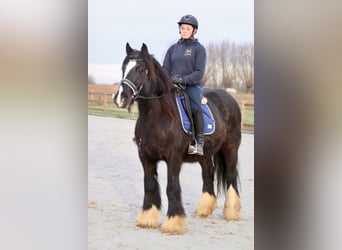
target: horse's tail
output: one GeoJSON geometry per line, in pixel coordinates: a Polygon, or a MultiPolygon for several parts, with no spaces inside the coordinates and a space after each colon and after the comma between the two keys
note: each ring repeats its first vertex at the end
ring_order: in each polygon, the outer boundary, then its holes
{"type": "Polygon", "coordinates": [[[239,173],[236,161],[231,167],[227,161],[227,158],[222,151],[218,151],[213,157],[213,161],[215,168],[217,184],[217,193],[219,196],[222,191],[224,195],[230,185],[232,184],[237,193],[238,195],[239,193],[237,185],[239,180],[239,173]]]}

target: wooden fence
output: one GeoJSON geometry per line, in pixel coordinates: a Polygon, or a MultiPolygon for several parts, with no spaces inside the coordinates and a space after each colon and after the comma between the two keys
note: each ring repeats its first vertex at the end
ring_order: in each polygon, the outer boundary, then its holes
{"type": "Polygon", "coordinates": [[[241,111],[242,119],[241,127],[243,132],[250,132],[254,133],[254,103],[246,102],[247,101],[243,101],[239,103],[241,111]]]}
{"type": "Polygon", "coordinates": [[[114,105],[112,97],[112,94],[106,93],[100,93],[92,92],[88,92],[88,105],[88,109],[101,109],[104,111],[106,111],[109,107],[109,109],[114,105]],[[103,105],[103,108],[93,107],[90,105],[89,104],[94,104],[103,105]]]}
{"type": "MultiPolygon", "coordinates": [[[[114,113],[120,116],[124,117],[137,118],[138,112],[135,108],[130,115],[126,109],[119,109],[114,105],[111,93],[104,93],[88,92],[88,112],[100,112],[104,114],[108,114],[109,115],[114,113]]],[[[241,123],[242,131],[245,132],[254,133],[254,103],[247,102],[243,100],[242,102],[238,102],[240,106],[241,110],[242,118],[242,125],[241,123]]]]}

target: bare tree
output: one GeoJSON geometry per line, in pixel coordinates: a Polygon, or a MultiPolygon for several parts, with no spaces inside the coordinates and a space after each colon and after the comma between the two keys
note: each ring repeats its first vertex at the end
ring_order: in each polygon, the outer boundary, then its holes
{"type": "Polygon", "coordinates": [[[221,80],[221,84],[225,87],[231,87],[232,83],[231,80],[232,80],[228,70],[229,60],[228,56],[229,54],[230,45],[229,42],[222,41],[221,45],[220,46],[219,63],[221,67],[220,71],[222,75],[221,80]]]}
{"type": "Polygon", "coordinates": [[[240,45],[238,51],[239,55],[238,59],[239,61],[239,65],[238,69],[239,77],[247,92],[253,92],[254,88],[254,46],[250,44],[242,44],[244,45],[240,45]]]}
{"type": "Polygon", "coordinates": [[[211,42],[207,47],[207,62],[206,71],[203,79],[203,83],[210,87],[230,88],[234,88],[241,91],[253,92],[254,88],[254,44],[238,44],[228,41],[223,41],[218,45],[211,42]]]}
{"type": "Polygon", "coordinates": [[[219,81],[218,80],[218,74],[217,55],[217,48],[214,43],[210,43],[207,47],[206,49],[207,51],[207,61],[205,74],[202,81],[203,81],[203,85],[207,85],[209,87],[214,87],[218,86],[219,81]]]}

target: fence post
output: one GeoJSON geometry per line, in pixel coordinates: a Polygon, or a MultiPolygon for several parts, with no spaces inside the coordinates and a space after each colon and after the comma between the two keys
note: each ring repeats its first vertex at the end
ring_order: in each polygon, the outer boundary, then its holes
{"type": "Polygon", "coordinates": [[[104,93],[104,112],[107,112],[107,104],[106,103],[107,99],[107,95],[108,94],[104,93]]]}
{"type": "Polygon", "coordinates": [[[244,127],[244,123],[245,113],[246,108],[245,105],[246,101],[243,101],[241,107],[242,105],[241,110],[241,129],[245,128],[244,127]]]}

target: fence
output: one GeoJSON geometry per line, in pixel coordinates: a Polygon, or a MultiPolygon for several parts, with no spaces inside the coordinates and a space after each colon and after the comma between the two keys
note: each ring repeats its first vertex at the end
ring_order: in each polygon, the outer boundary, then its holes
{"type": "Polygon", "coordinates": [[[111,105],[109,104],[113,104],[112,94],[106,93],[100,93],[92,92],[88,92],[88,110],[103,110],[105,113],[111,105]],[[93,106],[94,104],[97,105],[103,105],[102,109],[101,107],[99,107],[93,106]]]}
{"type": "Polygon", "coordinates": [[[113,94],[108,93],[88,92],[88,113],[91,114],[99,114],[103,115],[114,116],[124,118],[128,118],[135,119],[138,115],[138,111],[136,106],[131,107],[131,113],[128,113],[126,109],[121,109],[116,107],[113,102],[112,95],[113,94]]]}
{"type": "MultiPolygon", "coordinates": [[[[138,111],[136,107],[132,107],[132,112],[128,113],[126,109],[120,109],[115,106],[112,98],[112,94],[107,93],[88,92],[88,113],[93,114],[101,114],[105,115],[122,117],[127,118],[131,118],[135,119],[138,115],[138,111]]],[[[242,118],[242,122],[241,127],[243,132],[254,133],[254,103],[243,101],[239,102],[238,100],[241,110],[242,118]]]]}
{"type": "Polygon", "coordinates": [[[239,103],[241,111],[242,119],[242,123],[241,125],[242,131],[254,133],[254,103],[243,101],[244,102],[239,103]]]}

